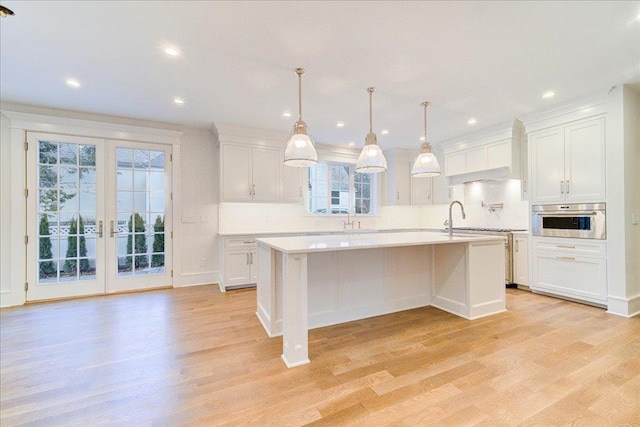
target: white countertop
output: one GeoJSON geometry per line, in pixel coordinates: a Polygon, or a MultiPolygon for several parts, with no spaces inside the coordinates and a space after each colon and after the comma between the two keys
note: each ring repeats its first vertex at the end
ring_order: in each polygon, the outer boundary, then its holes
{"type": "Polygon", "coordinates": [[[352,229],[329,230],[308,230],[286,231],[270,231],[266,232],[262,231],[252,232],[218,232],[218,235],[222,237],[258,237],[283,236],[310,235],[332,235],[336,234],[373,233],[405,232],[424,231],[435,231],[437,230],[426,228],[416,228],[394,229],[352,229]]]}
{"type": "Polygon", "coordinates": [[[341,234],[277,237],[255,239],[260,244],[268,246],[284,253],[303,253],[370,248],[428,245],[437,244],[463,243],[481,241],[504,241],[507,237],[500,236],[465,234],[455,235],[450,239],[447,233],[420,231],[415,232],[375,233],[357,233],[341,234]]]}

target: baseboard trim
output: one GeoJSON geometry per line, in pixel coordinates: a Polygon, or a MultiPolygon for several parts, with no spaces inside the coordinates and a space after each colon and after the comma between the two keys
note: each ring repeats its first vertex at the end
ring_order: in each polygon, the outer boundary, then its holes
{"type": "Polygon", "coordinates": [[[12,294],[10,290],[2,290],[4,291],[0,291],[0,308],[8,307],[12,307],[12,302],[11,298],[12,294]]]}
{"type": "Polygon", "coordinates": [[[607,313],[621,316],[629,318],[640,315],[640,294],[630,298],[624,298],[608,295],[608,306],[607,313]]]}
{"type": "Polygon", "coordinates": [[[174,287],[182,287],[195,286],[215,284],[218,283],[219,273],[218,271],[209,271],[207,272],[187,273],[181,274],[180,279],[178,284],[174,284],[174,287]]]}

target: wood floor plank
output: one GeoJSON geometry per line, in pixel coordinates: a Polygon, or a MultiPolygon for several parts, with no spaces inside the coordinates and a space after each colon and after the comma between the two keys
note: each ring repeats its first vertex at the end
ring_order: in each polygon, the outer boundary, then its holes
{"type": "Polygon", "coordinates": [[[288,370],[281,361],[282,338],[268,338],[256,317],[256,297],[254,288],[220,293],[217,286],[200,286],[36,304],[0,310],[0,424],[9,426],[25,424],[54,426],[63,425],[228,425],[291,426],[302,425],[516,425],[640,425],[640,318],[627,319],[607,314],[605,310],[513,289],[507,291],[507,312],[472,321],[429,307],[312,330],[309,334],[311,364],[288,370]]]}

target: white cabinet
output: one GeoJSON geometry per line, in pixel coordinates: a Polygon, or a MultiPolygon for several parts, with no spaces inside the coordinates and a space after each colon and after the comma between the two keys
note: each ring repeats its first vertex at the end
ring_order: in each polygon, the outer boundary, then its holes
{"type": "Polygon", "coordinates": [[[411,177],[411,204],[416,205],[424,205],[432,203],[432,177],[411,177]]]}
{"type": "Polygon", "coordinates": [[[464,204],[464,186],[449,187],[447,179],[444,175],[431,178],[432,188],[432,204],[442,204],[449,205],[453,200],[458,200],[464,204]]]}
{"type": "Polygon", "coordinates": [[[221,252],[222,256],[221,263],[222,270],[220,288],[223,291],[230,287],[251,285],[257,283],[257,272],[256,243],[254,238],[250,237],[235,237],[231,238],[221,238],[221,252]]]}
{"type": "Polygon", "coordinates": [[[596,242],[591,240],[546,238],[536,236],[533,240],[532,249],[532,282],[529,287],[533,290],[601,305],[607,305],[607,278],[606,243],[596,242]]]}
{"type": "Polygon", "coordinates": [[[411,164],[406,161],[388,162],[389,167],[386,173],[386,205],[411,205],[411,164]]]}
{"type": "Polygon", "coordinates": [[[518,119],[512,122],[480,131],[463,137],[445,141],[439,144],[443,147],[444,157],[444,171],[450,186],[480,180],[520,179],[521,149],[524,132],[523,124],[518,119]]]}
{"type": "Polygon", "coordinates": [[[601,202],[605,200],[605,149],[604,118],[597,118],[566,126],[559,126],[533,133],[529,136],[529,147],[531,155],[531,203],[539,204],[546,203],[581,202],[601,202]]]}
{"type": "Polygon", "coordinates": [[[292,167],[282,164],[282,201],[287,202],[299,203],[303,201],[303,192],[304,190],[303,185],[305,181],[304,177],[304,173],[309,173],[307,168],[292,167]]]}
{"type": "Polygon", "coordinates": [[[222,144],[221,149],[221,179],[222,201],[252,201],[277,202],[279,197],[279,173],[281,166],[279,149],[264,147],[255,147],[227,144],[222,144]]]}
{"type": "Polygon", "coordinates": [[[513,267],[514,283],[525,286],[529,286],[528,271],[528,236],[524,235],[514,235],[513,256],[513,267]]]}

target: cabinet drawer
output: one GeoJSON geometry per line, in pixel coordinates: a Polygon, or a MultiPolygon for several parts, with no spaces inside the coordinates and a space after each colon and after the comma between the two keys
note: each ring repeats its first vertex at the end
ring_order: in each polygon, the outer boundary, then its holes
{"type": "Polygon", "coordinates": [[[252,249],[256,247],[255,238],[249,237],[244,238],[233,238],[225,239],[225,249],[252,249]]]}
{"type": "Polygon", "coordinates": [[[582,239],[574,239],[534,238],[533,245],[533,251],[552,251],[556,253],[576,254],[602,257],[607,256],[606,243],[598,242],[582,239]]]}

